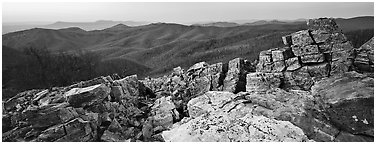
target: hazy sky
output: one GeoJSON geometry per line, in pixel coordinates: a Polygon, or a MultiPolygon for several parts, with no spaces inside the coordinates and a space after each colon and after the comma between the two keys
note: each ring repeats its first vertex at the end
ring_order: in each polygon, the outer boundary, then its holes
{"type": "Polygon", "coordinates": [[[348,2],[344,3],[329,3],[325,2],[317,3],[286,3],[258,3],[254,2],[244,3],[185,3],[178,2],[174,3],[133,3],[129,2],[107,3],[90,2],[78,3],[3,3],[2,13],[3,23],[16,22],[31,22],[43,21],[47,22],[64,21],[78,22],[102,20],[117,20],[125,21],[129,20],[138,21],[165,22],[172,22],[181,23],[207,21],[224,21],[233,20],[256,19],[289,19],[327,17],[342,17],[346,18],[356,16],[373,15],[374,9],[372,2],[364,3],[352,3],[348,2]]]}

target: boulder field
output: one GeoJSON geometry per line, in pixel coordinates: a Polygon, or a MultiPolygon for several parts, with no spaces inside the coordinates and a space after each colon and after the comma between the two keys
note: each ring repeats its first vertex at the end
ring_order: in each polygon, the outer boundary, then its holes
{"type": "Polygon", "coordinates": [[[2,142],[21,142],[25,141],[38,142],[86,142],[90,141],[115,142],[149,142],[153,141],[168,142],[326,142],[374,142],[374,111],[373,38],[359,48],[354,48],[338,27],[334,19],[328,18],[312,19],[307,22],[308,28],[282,37],[285,47],[275,48],[260,52],[258,62],[255,64],[243,58],[236,58],[226,63],[209,64],[205,62],[199,62],[185,70],[180,67],[174,68],[171,74],[155,78],[147,78],[140,80],[134,75],[123,78],[107,76],[63,87],[29,90],[18,94],[3,102],[2,127],[2,142]]]}

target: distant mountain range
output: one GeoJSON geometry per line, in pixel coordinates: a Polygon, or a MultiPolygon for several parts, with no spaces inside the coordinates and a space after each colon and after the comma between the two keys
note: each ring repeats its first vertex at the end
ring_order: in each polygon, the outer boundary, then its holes
{"type": "Polygon", "coordinates": [[[214,22],[210,23],[196,24],[193,24],[193,26],[202,26],[209,27],[207,26],[222,27],[231,27],[240,26],[240,24],[233,22],[214,22]]]}
{"type": "MultiPolygon", "coordinates": [[[[35,68],[30,62],[30,56],[23,51],[27,48],[45,48],[54,54],[79,54],[86,51],[93,53],[100,63],[94,69],[101,76],[116,73],[123,75],[136,74],[141,78],[145,76],[155,77],[168,73],[175,67],[180,66],[185,69],[198,62],[205,61],[211,64],[219,62],[226,62],[237,57],[245,58],[252,61],[257,59],[260,51],[284,46],[281,37],[288,34],[307,28],[305,21],[285,21],[272,20],[268,21],[256,21],[249,23],[240,24],[229,22],[219,22],[196,25],[185,25],[169,23],[155,23],[137,26],[130,26],[126,24],[113,22],[100,21],[95,24],[71,23],[59,22],[47,26],[56,28],[57,29],[35,28],[4,34],[2,36],[2,51],[3,87],[11,88],[24,84],[23,80],[29,80],[30,67],[35,68]],[[92,28],[101,26],[99,30],[86,30],[81,27],[92,28]],[[21,72],[24,77],[16,75],[17,72],[21,72]],[[111,27],[104,27],[111,22],[111,27]]],[[[373,17],[358,17],[349,19],[337,19],[338,25],[345,33],[348,38],[356,39],[359,46],[373,36],[373,17]]],[[[29,85],[31,89],[33,85],[29,85]]],[[[62,67],[58,65],[55,67],[62,67]]],[[[25,90],[21,88],[18,90],[25,90]]]]}
{"type": "Polygon", "coordinates": [[[34,25],[36,24],[31,25],[23,24],[19,25],[5,24],[4,23],[2,27],[3,29],[2,33],[4,34],[7,33],[12,32],[29,29],[34,28],[38,28],[55,29],[59,29],[73,27],[78,27],[82,29],[87,31],[96,30],[100,30],[114,26],[119,24],[123,24],[129,26],[137,26],[150,24],[150,22],[132,21],[117,21],[99,20],[101,21],[89,22],[56,22],[52,24],[44,25],[34,25]]]}
{"type": "MultiPolygon", "coordinates": [[[[120,24],[130,27],[140,26],[144,25],[151,24],[151,22],[141,21],[118,21],[102,20],[92,22],[56,22],[52,24],[43,25],[39,24],[21,24],[17,25],[11,24],[3,24],[2,28],[3,28],[2,34],[35,28],[58,29],[73,27],[77,27],[87,31],[98,30],[102,30],[120,24]]],[[[205,22],[195,23],[191,26],[218,27],[232,27],[246,25],[252,26],[256,25],[273,24],[282,24],[301,23],[305,23],[308,19],[299,18],[301,19],[289,20],[258,20],[254,19],[248,20],[238,20],[218,22],[205,22]]],[[[373,16],[364,16],[362,17],[358,17],[346,19],[341,18],[337,18],[337,23],[344,24],[345,29],[350,30],[359,29],[355,27],[370,28],[374,26],[369,24],[372,23],[373,25],[373,16]],[[344,23],[341,21],[346,21],[344,23]]],[[[185,24],[188,26],[191,24],[185,24]]]]}
{"type": "Polygon", "coordinates": [[[305,19],[298,19],[294,20],[240,20],[228,22],[214,22],[200,23],[194,24],[192,25],[199,26],[208,26],[225,27],[231,27],[245,25],[256,25],[273,24],[282,24],[295,23],[299,23],[304,22],[307,20],[305,19]]]}
{"type": "Polygon", "coordinates": [[[48,25],[46,25],[40,28],[58,29],[72,27],[78,27],[80,28],[88,31],[93,30],[99,30],[111,27],[117,25],[117,24],[121,24],[129,26],[137,26],[149,24],[151,22],[144,22],[126,21],[111,21],[99,20],[101,21],[91,22],[58,22],[48,25]]]}
{"type": "MultiPolygon", "coordinates": [[[[94,23],[74,23],[88,28],[96,26],[102,26],[101,30],[88,31],[79,27],[74,27],[59,29],[34,28],[27,30],[4,34],[2,38],[3,45],[20,51],[25,48],[30,47],[44,47],[53,52],[73,52],[79,50],[87,50],[100,53],[107,59],[119,58],[131,60],[155,71],[161,71],[169,69],[175,66],[189,66],[198,61],[206,61],[210,62],[227,61],[236,56],[238,57],[242,55],[252,57],[260,50],[283,45],[280,36],[306,28],[306,23],[303,21],[282,21],[272,20],[270,21],[258,21],[241,25],[235,23],[223,22],[187,26],[178,24],[158,23],[131,27],[130,24],[136,25],[143,23],[129,22],[127,24],[119,24],[113,21],[98,21],[94,23]],[[103,26],[112,24],[111,27],[105,28],[103,26]],[[155,67],[158,65],[163,65],[163,67],[155,67]]],[[[338,19],[337,23],[345,32],[362,29],[373,29],[373,16],[344,19],[338,19]]],[[[47,26],[58,28],[73,25],[72,23],[59,22],[47,26]]]]}
{"type": "Polygon", "coordinates": [[[239,56],[250,57],[257,57],[258,51],[283,45],[280,36],[305,28],[305,24],[277,25],[266,25],[248,26],[244,25],[235,27],[217,27],[189,26],[176,24],[160,23],[156,23],[141,26],[131,27],[121,24],[101,30],[87,31],[77,27],[58,29],[35,28],[6,34],[4,34],[2,38],[4,46],[20,51],[28,47],[41,48],[46,47],[49,51],[56,52],[69,52],[73,53],[79,50],[86,50],[101,54],[106,60],[117,59],[127,59],[145,67],[150,69],[152,73],[161,73],[166,72],[177,66],[189,66],[199,61],[216,62],[229,60],[239,56]]]}

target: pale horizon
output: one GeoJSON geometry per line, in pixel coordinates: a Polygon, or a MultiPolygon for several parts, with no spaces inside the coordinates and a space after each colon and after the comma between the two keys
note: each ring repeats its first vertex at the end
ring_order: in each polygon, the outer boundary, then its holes
{"type": "Polygon", "coordinates": [[[203,22],[223,22],[245,20],[270,20],[274,19],[283,20],[292,20],[304,18],[304,19],[324,17],[343,18],[349,18],[363,16],[374,16],[374,6],[373,2],[243,2],[239,3],[223,2],[188,2],[184,3],[170,2],[159,3],[145,2],[106,2],[96,3],[84,2],[76,3],[72,2],[68,3],[57,2],[51,3],[18,3],[4,2],[2,12],[3,24],[47,24],[60,21],[65,22],[94,22],[99,20],[120,21],[164,22],[169,23],[189,24],[203,22]]]}

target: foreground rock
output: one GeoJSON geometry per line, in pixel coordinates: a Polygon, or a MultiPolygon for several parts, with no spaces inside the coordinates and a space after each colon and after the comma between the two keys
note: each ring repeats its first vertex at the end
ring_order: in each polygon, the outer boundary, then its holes
{"type": "Polygon", "coordinates": [[[311,126],[311,123],[305,122],[312,118],[306,116],[305,106],[307,99],[313,98],[303,92],[299,93],[289,93],[280,89],[276,89],[268,92],[245,93],[231,94],[233,93],[211,91],[201,96],[192,99],[188,104],[189,113],[194,119],[184,124],[175,126],[171,131],[163,133],[165,141],[306,141],[308,140],[303,130],[292,124],[306,125],[311,126]],[[286,126],[280,128],[278,125],[286,126]],[[267,126],[269,130],[264,129],[267,126]]]}
{"type": "MultiPolygon", "coordinates": [[[[249,112],[252,110],[244,105],[229,105],[225,108],[215,110],[215,108],[219,108],[222,106],[217,103],[223,103],[222,107],[226,107],[224,102],[213,102],[213,107],[201,105],[202,112],[196,113],[197,115],[202,114],[200,116],[181,125],[176,127],[169,131],[164,131],[162,135],[165,141],[174,142],[244,142],[267,141],[277,141],[281,142],[286,141],[300,141],[298,142],[309,141],[301,129],[286,121],[280,121],[261,116],[256,116],[249,112]],[[209,114],[208,111],[213,110],[209,114]],[[207,110],[204,110],[206,106],[207,110]]],[[[219,93],[213,92],[209,92],[208,96],[215,93],[222,97],[228,96],[229,99],[236,96],[231,96],[227,94],[222,95],[219,93]]],[[[196,109],[191,111],[197,111],[196,109]]]]}
{"type": "Polygon", "coordinates": [[[143,84],[138,81],[136,75],[113,81],[110,77],[105,80],[102,78],[65,87],[59,87],[46,90],[30,91],[25,92],[5,102],[4,107],[5,118],[3,115],[3,120],[10,125],[4,129],[3,137],[3,141],[39,141],[43,142],[48,141],[59,141],[63,142],[70,141],[78,142],[93,141],[112,141],[143,140],[141,129],[146,120],[153,98],[151,98],[150,92],[143,84]],[[98,80],[103,83],[97,84],[98,80]]]}
{"type": "Polygon", "coordinates": [[[230,101],[237,96],[232,93],[228,92],[210,91],[203,95],[193,99],[189,101],[187,105],[190,117],[194,118],[199,116],[203,114],[212,112],[221,108],[230,101]]]}
{"type": "Polygon", "coordinates": [[[352,134],[367,135],[373,137],[374,122],[374,82],[372,77],[354,72],[348,72],[341,75],[323,80],[314,85],[312,89],[314,95],[317,100],[319,106],[325,115],[330,121],[341,129],[352,134]]]}

